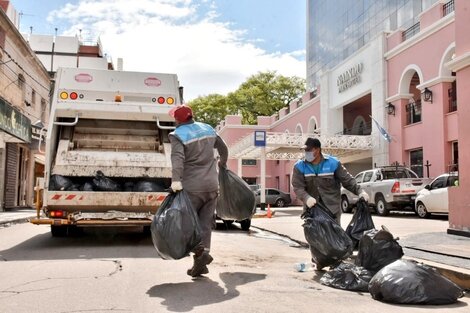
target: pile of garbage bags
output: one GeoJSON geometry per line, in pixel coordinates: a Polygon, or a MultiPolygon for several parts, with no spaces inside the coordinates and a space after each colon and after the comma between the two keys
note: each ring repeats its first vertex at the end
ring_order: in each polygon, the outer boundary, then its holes
{"type": "Polygon", "coordinates": [[[341,242],[343,250],[346,250],[344,234],[336,228],[340,227],[331,223],[334,222],[324,209],[319,210],[314,208],[316,215],[309,211],[310,221],[323,226],[310,229],[308,234],[304,225],[305,234],[312,254],[312,260],[316,263],[319,257],[326,261],[320,264],[317,269],[326,264],[330,266],[330,270],[321,277],[320,282],[324,285],[339,289],[354,291],[369,292],[375,300],[400,304],[449,304],[454,303],[464,294],[462,289],[454,283],[439,273],[436,269],[414,261],[401,259],[404,254],[402,248],[390,232],[383,225],[381,230],[375,229],[367,203],[359,201],[357,209],[345,233],[350,236],[351,243],[358,242],[358,253],[354,263],[345,261],[348,255],[347,253],[340,257],[334,249],[341,242]],[[332,247],[332,251],[326,251],[324,246],[329,243],[332,247]],[[330,217],[329,223],[319,221],[326,219],[330,217]],[[339,259],[340,263],[335,263],[332,261],[339,259]],[[312,236],[318,236],[313,241],[312,236]]]}
{"type": "Polygon", "coordinates": [[[242,221],[243,220],[250,219],[256,211],[256,200],[253,192],[245,181],[233,172],[225,167],[220,167],[218,176],[219,178],[219,196],[217,200],[217,214],[221,219],[242,221]]]}
{"type": "MultiPolygon", "coordinates": [[[[165,191],[165,186],[150,180],[141,180],[136,182],[132,181],[127,181],[122,184],[104,175],[102,171],[97,171],[94,177],[91,179],[82,183],[75,182],[70,178],[59,175],[51,175],[49,183],[49,190],[54,191],[91,191],[114,192],[118,191],[133,192],[161,192],[165,191]]],[[[77,178],[77,181],[82,179],[84,178],[77,178]]]]}
{"type": "Polygon", "coordinates": [[[170,193],[165,199],[156,214],[151,224],[151,235],[154,246],[161,258],[168,260],[177,260],[189,255],[189,252],[193,250],[201,241],[201,229],[198,218],[186,192],[183,190],[176,193],[170,193]]]}

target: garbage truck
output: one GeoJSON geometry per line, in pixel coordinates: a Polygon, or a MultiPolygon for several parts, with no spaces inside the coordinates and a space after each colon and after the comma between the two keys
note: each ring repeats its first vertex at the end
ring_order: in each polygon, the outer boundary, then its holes
{"type": "Polygon", "coordinates": [[[38,203],[42,203],[42,208],[37,207],[37,216],[30,220],[33,224],[47,224],[51,226],[52,236],[64,236],[79,227],[96,226],[142,226],[145,231],[149,231],[153,216],[164,199],[171,182],[171,148],[168,135],[175,127],[174,119],[167,114],[174,106],[183,103],[183,89],[180,85],[176,74],[135,72],[76,68],[59,68],[56,74],[45,147],[45,176],[42,197],[38,203]]]}

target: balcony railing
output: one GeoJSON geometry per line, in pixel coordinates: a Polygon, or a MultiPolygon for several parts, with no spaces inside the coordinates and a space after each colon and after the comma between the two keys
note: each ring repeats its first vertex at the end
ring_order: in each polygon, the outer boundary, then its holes
{"type": "Polygon", "coordinates": [[[405,41],[410,38],[419,33],[420,29],[420,24],[419,22],[415,24],[407,29],[402,33],[402,37],[403,41],[405,41]]]}
{"type": "Polygon", "coordinates": [[[453,12],[454,12],[455,9],[454,0],[451,0],[449,1],[443,5],[443,16],[445,16],[453,12]]]}

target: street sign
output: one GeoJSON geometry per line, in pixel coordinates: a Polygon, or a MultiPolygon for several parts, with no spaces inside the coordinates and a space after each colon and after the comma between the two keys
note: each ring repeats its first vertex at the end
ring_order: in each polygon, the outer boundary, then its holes
{"type": "Polygon", "coordinates": [[[254,133],[255,139],[254,137],[254,142],[256,147],[265,147],[266,145],[266,131],[255,131],[254,133]]]}

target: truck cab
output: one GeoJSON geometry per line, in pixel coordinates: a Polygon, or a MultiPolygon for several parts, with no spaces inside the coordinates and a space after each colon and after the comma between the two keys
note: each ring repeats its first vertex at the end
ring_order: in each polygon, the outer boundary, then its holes
{"type": "Polygon", "coordinates": [[[134,72],[70,68],[60,68],[57,72],[46,141],[45,181],[42,207],[43,215],[31,220],[35,224],[50,224],[53,237],[66,235],[71,228],[86,226],[143,226],[147,230],[155,213],[167,194],[166,190],[171,183],[171,148],[167,134],[175,128],[174,119],[167,114],[174,106],[182,103],[182,91],[176,74],[134,72]]]}

